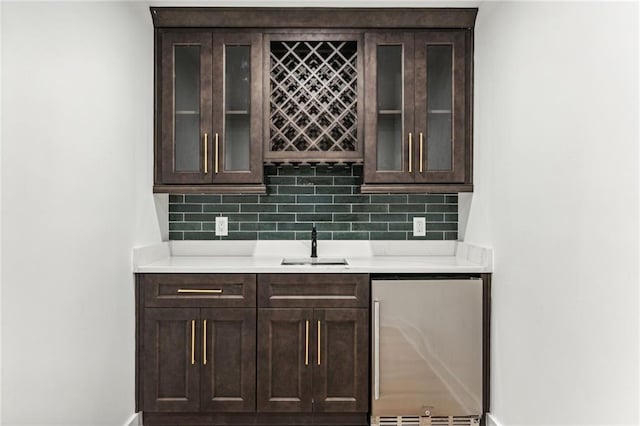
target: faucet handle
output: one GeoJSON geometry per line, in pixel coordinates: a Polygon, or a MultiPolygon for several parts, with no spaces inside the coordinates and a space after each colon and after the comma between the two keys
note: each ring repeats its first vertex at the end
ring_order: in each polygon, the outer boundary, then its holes
{"type": "Polygon", "coordinates": [[[317,233],[315,224],[312,225],[311,238],[311,258],[316,258],[317,256],[317,233]]]}

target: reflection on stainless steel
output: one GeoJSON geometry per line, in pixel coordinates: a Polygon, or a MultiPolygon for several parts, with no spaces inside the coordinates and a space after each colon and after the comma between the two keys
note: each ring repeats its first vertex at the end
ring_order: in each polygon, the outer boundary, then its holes
{"type": "Polygon", "coordinates": [[[478,279],[430,280],[373,281],[373,374],[374,394],[372,400],[372,415],[377,416],[469,416],[482,414],[482,281],[478,279]]]}

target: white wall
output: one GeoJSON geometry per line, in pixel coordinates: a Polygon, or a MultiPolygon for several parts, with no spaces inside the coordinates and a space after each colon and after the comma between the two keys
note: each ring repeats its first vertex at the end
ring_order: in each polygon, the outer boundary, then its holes
{"type": "Polygon", "coordinates": [[[152,193],[152,168],[153,30],[147,5],[140,3],[47,3],[9,2],[2,5],[2,109],[3,113],[1,178],[2,226],[2,425],[121,426],[134,411],[134,292],[130,258],[132,245],[160,240],[152,193]]]}
{"type": "Polygon", "coordinates": [[[504,425],[638,425],[638,260],[639,179],[638,175],[638,3],[612,3],[502,2],[481,4],[476,30],[475,99],[476,183],[465,240],[489,244],[495,248],[491,372],[493,416],[504,425]]]}
{"type": "MultiPolygon", "coordinates": [[[[2,185],[2,130],[3,126],[2,101],[2,79],[0,74],[0,425],[2,424],[2,367],[2,329],[1,325],[2,313],[2,256],[2,210],[3,212],[2,203],[1,191],[2,185]]],[[[1,26],[0,28],[0,73],[2,69],[2,44],[3,46],[1,26]]],[[[2,22],[2,13],[3,5],[0,1],[0,25],[2,22]]]]}

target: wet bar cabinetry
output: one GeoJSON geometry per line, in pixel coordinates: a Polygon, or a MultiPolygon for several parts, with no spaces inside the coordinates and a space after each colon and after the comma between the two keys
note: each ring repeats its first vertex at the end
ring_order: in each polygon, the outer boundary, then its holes
{"type": "Polygon", "coordinates": [[[137,274],[136,407],[143,412],[144,425],[303,425],[368,425],[369,397],[369,274],[185,274],[137,274]]]}
{"type": "Polygon", "coordinates": [[[155,152],[155,191],[175,193],[264,193],[263,164],[318,164],[349,163],[364,164],[363,192],[455,192],[472,190],[472,110],[473,30],[477,9],[223,8],[151,8],[156,33],[155,152]]]}

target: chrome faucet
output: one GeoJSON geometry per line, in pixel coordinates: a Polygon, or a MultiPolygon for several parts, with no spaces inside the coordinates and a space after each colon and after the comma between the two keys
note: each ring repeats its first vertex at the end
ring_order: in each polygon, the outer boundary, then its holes
{"type": "Polygon", "coordinates": [[[317,232],[315,224],[312,226],[311,237],[311,258],[317,258],[317,232]]]}

